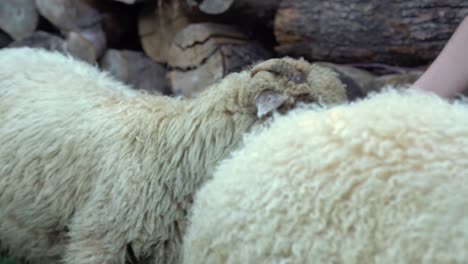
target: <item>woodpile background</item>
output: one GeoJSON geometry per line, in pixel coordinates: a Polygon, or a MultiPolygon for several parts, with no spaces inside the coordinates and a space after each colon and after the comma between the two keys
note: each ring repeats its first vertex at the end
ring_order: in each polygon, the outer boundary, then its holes
{"type": "MultiPolygon", "coordinates": [[[[329,0],[325,1],[317,0],[0,0],[0,48],[27,46],[44,48],[69,54],[109,72],[117,78],[137,89],[143,89],[152,93],[190,97],[232,72],[239,71],[258,61],[281,56],[301,57],[336,69],[354,80],[365,93],[378,89],[387,84],[411,84],[437,55],[468,11],[468,1],[464,0],[329,0]]],[[[0,264],[13,263],[0,257],[0,264]]]]}
{"type": "Polygon", "coordinates": [[[39,47],[66,53],[108,71],[119,79],[138,89],[144,89],[154,93],[192,97],[230,72],[239,71],[257,61],[280,56],[303,57],[314,62],[321,62],[346,74],[357,82],[365,92],[377,89],[388,83],[412,83],[438,54],[464,16],[468,15],[468,0],[398,0],[394,1],[372,0],[306,0],[92,0],[1,0],[0,5],[0,48],[24,46],[39,47]]]}

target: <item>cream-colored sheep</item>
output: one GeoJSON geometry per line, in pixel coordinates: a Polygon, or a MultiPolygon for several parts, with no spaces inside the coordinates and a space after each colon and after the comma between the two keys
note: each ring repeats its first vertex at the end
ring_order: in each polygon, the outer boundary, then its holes
{"type": "Polygon", "coordinates": [[[274,121],[270,129],[248,136],[245,146],[223,161],[210,180],[195,195],[192,214],[184,241],[184,263],[197,264],[223,263],[227,264],[296,263],[409,263],[468,263],[468,105],[464,102],[449,103],[433,95],[415,91],[399,91],[388,89],[381,93],[355,103],[333,107],[294,111],[274,121]]]}
{"type": "Polygon", "coordinates": [[[285,112],[300,101],[317,101],[326,104],[337,104],[347,100],[345,88],[333,72],[323,67],[311,65],[302,60],[274,59],[259,64],[252,69],[230,75],[193,100],[186,100],[145,94],[133,90],[91,66],[61,54],[25,48],[0,50],[0,241],[15,257],[23,257],[34,263],[62,263],[73,264],[98,263],[102,264],[123,263],[126,258],[144,260],[156,263],[174,263],[178,259],[181,240],[186,224],[186,212],[191,204],[192,194],[209,176],[214,166],[236,146],[244,133],[266,121],[273,111],[285,112]]]}

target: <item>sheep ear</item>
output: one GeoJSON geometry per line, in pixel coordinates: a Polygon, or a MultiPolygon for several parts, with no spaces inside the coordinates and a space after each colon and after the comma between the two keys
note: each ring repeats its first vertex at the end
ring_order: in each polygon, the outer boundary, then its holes
{"type": "Polygon", "coordinates": [[[287,96],[273,91],[263,91],[256,97],[255,102],[257,110],[257,115],[259,118],[275,110],[281,106],[287,99],[287,96]]]}

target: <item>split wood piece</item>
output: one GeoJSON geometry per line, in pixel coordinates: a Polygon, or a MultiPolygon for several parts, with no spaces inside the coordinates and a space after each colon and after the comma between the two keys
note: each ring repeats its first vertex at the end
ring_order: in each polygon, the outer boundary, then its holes
{"type": "Polygon", "coordinates": [[[223,44],[242,44],[249,40],[244,34],[234,27],[228,25],[209,23],[196,23],[186,27],[176,35],[169,50],[168,62],[169,66],[181,69],[187,69],[199,66],[205,60],[223,44]]]}
{"type": "Polygon", "coordinates": [[[80,32],[76,32],[72,31],[67,34],[67,40],[66,38],[67,45],[67,49],[73,56],[78,58],[91,64],[95,63],[97,59],[101,57],[105,50],[104,42],[105,44],[105,38],[104,34],[102,30],[97,30],[92,28],[90,29],[83,30],[80,32]]]}
{"type": "Polygon", "coordinates": [[[157,62],[162,63],[167,63],[168,52],[174,37],[178,32],[191,23],[199,21],[197,17],[193,16],[194,12],[192,12],[184,0],[176,0],[172,1],[157,1],[157,5],[151,4],[146,4],[139,15],[138,24],[138,29],[141,43],[144,50],[147,55],[157,62]]]}
{"type": "Polygon", "coordinates": [[[83,1],[77,0],[36,0],[36,4],[40,14],[48,20],[53,25],[59,29],[63,36],[67,37],[67,45],[71,53],[84,60],[90,62],[94,62],[104,53],[106,46],[106,38],[101,25],[101,17],[99,12],[83,1]]]}
{"type": "Polygon", "coordinates": [[[232,72],[237,72],[241,70],[246,66],[255,62],[269,58],[271,54],[255,41],[248,39],[244,34],[233,27],[225,25],[209,23],[199,23],[188,26],[177,34],[171,47],[169,52],[168,63],[172,70],[169,74],[169,80],[173,93],[177,95],[182,95],[187,98],[194,97],[210,85],[232,72]]]}
{"type": "Polygon", "coordinates": [[[39,18],[34,1],[35,0],[4,0],[0,2],[0,28],[14,39],[17,40],[28,36],[32,34],[36,29],[38,25],[39,18]]]}
{"type": "Polygon", "coordinates": [[[362,1],[358,0],[340,0],[320,1],[284,0],[280,3],[274,24],[274,32],[278,43],[276,50],[280,55],[303,56],[310,60],[318,60],[338,62],[378,62],[396,65],[417,66],[428,63],[436,57],[461,21],[468,13],[468,2],[464,0],[449,0],[441,2],[437,0],[416,0],[383,2],[379,0],[362,1]]]}
{"type": "Polygon", "coordinates": [[[155,62],[143,53],[134,51],[109,49],[101,59],[101,65],[102,69],[110,72],[113,76],[136,89],[142,89],[153,94],[168,94],[170,91],[168,87],[166,76],[167,71],[163,66],[155,62]]]}

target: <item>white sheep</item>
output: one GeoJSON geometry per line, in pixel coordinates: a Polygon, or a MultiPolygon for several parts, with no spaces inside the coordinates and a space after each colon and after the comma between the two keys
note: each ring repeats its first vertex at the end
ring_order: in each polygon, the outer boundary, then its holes
{"type": "Polygon", "coordinates": [[[151,95],[135,91],[94,67],[61,54],[25,48],[0,50],[0,243],[13,256],[26,259],[32,263],[101,264],[121,264],[127,259],[169,264],[177,262],[182,238],[186,225],[186,212],[191,205],[192,195],[201,183],[208,179],[214,166],[238,145],[244,133],[268,120],[273,111],[286,112],[298,102],[317,101],[326,104],[338,104],[347,100],[346,89],[332,70],[310,64],[303,60],[275,59],[261,63],[252,69],[230,75],[193,100],[187,100],[151,95]]]}
{"type": "Polygon", "coordinates": [[[184,263],[197,264],[222,263],[226,264],[297,263],[409,263],[468,263],[468,106],[465,101],[448,102],[434,95],[417,91],[400,91],[388,88],[361,101],[335,107],[297,110],[275,120],[269,129],[251,134],[241,149],[232,152],[214,172],[214,176],[195,195],[190,219],[183,246],[184,263]]]}

